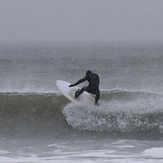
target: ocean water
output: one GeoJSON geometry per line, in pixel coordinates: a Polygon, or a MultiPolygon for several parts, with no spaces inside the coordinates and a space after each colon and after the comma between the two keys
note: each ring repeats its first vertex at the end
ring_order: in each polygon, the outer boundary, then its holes
{"type": "MultiPolygon", "coordinates": [[[[163,162],[163,70],[163,44],[159,43],[150,43],[146,44],[130,43],[126,44],[114,43],[43,43],[38,44],[34,43],[1,44],[0,45],[0,155],[0,160],[4,163],[58,163],[81,162],[94,163],[109,162],[114,163],[118,162],[125,163],[135,162],[146,163],[150,163],[163,162]],[[84,77],[87,70],[91,70],[99,74],[101,82],[100,85],[101,95],[99,107],[91,106],[76,106],[63,96],[58,90],[55,83],[59,79],[74,83],[81,78],[84,77]]],[[[85,82],[79,85],[81,87],[88,84],[85,82]]]]}

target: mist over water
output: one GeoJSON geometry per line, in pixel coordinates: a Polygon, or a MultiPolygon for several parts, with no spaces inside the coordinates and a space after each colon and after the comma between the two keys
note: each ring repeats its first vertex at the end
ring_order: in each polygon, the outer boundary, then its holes
{"type": "Polygon", "coordinates": [[[70,43],[68,44],[41,44],[39,45],[35,44],[5,45],[1,45],[0,52],[1,85],[0,90],[6,92],[56,92],[55,80],[62,79],[70,82],[74,82],[84,76],[86,70],[90,69],[93,71],[98,73],[101,79],[101,84],[100,86],[102,90],[108,89],[111,90],[117,89],[128,90],[142,90],[147,91],[162,92],[162,75],[163,77],[162,68],[163,63],[162,52],[162,48],[161,44],[147,44],[143,45],[137,44],[118,44],[96,43],[92,44],[88,43],[74,44],[70,43]]]}

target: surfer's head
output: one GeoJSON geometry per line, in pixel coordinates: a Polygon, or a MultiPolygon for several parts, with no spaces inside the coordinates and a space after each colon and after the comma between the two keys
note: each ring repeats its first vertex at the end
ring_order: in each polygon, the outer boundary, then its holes
{"type": "Polygon", "coordinates": [[[92,72],[89,70],[86,72],[86,76],[89,76],[92,72]]]}

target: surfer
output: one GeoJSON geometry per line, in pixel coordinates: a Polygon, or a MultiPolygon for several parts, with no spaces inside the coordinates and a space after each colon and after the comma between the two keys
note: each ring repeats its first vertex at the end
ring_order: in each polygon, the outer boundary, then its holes
{"type": "Polygon", "coordinates": [[[87,86],[85,86],[81,89],[76,91],[75,94],[75,98],[79,98],[77,97],[82,94],[85,90],[87,92],[95,95],[95,105],[98,105],[98,103],[100,96],[100,92],[99,88],[100,80],[98,75],[94,73],[92,73],[89,69],[86,73],[86,76],[78,81],[74,84],[69,85],[69,87],[72,87],[77,85],[85,81],[88,81],[89,83],[89,85],[87,86]]]}

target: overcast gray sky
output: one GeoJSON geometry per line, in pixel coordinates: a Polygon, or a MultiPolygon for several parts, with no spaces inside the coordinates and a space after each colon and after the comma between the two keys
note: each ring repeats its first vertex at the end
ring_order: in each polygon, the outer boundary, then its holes
{"type": "Polygon", "coordinates": [[[0,42],[7,41],[163,41],[163,0],[0,0],[0,42]]]}

